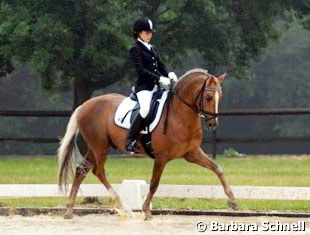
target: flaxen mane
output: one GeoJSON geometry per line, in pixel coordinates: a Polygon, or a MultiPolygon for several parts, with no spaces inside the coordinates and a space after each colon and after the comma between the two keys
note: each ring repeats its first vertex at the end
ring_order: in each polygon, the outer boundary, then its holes
{"type": "Polygon", "coordinates": [[[178,79],[180,80],[189,75],[193,73],[202,73],[208,76],[210,76],[210,75],[207,70],[199,68],[196,68],[188,71],[178,79]]]}
{"type": "Polygon", "coordinates": [[[192,69],[188,71],[180,77],[176,83],[174,85],[174,89],[178,83],[179,84],[185,77],[186,77],[191,74],[196,73],[200,73],[204,74],[208,76],[213,76],[209,74],[207,70],[199,68],[194,68],[196,69],[192,69]]]}
{"type": "Polygon", "coordinates": [[[199,68],[194,68],[196,69],[192,69],[188,71],[179,78],[178,81],[174,84],[174,88],[176,88],[176,87],[179,83],[180,82],[186,77],[191,74],[196,73],[200,73],[204,74],[208,77],[212,77],[215,78],[215,82],[219,85],[219,83],[215,77],[213,75],[209,74],[207,70],[199,68]]]}

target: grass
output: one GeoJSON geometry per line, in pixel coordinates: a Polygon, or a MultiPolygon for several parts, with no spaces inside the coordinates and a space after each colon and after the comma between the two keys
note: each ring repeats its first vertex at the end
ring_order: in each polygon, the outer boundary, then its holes
{"type": "MultiPolygon", "coordinates": [[[[253,157],[231,158],[219,157],[216,161],[224,170],[231,185],[275,186],[293,186],[310,187],[310,156],[257,156],[253,157]]],[[[47,183],[57,183],[57,158],[22,158],[2,157],[0,160],[0,184],[47,183]]],[[[161,184],[182,184],[219,185],[217,177],[211,172],[193,164],[190,164],[183,160],[176,160],[168,163],[161,180],[161,184]]],[[[110,158],[107,162],[106,167],[107,175],[111,183],[121,183],[123,179],[141,179],[149,182],[151,176],[153,160],[146,158],[141,159],[131,158],[110,158]]],[[[170,208],[179,209],[183,208],[194,209],[227,209],[226,200],[196,199],[165,199],[159,198],[154,200],[153,204],[153,208],[170,208]]],[[[258,210],[273,210],[288,211],[286,210],[310,211],[310,201],[286,201],[264,200],[241,200],[241,209],[258,210]]],[[[32,206],[37,207],[44,206],[53,207],[62,206],[66,203],[66,198],[0,198],[0,206],[32,206]]],[[[99,181],[90,173],[83,183],[99,183],[99,181]]],[[[108,199],[103,199],[102,206],[111,206],[108,199]]],[[[79,198],[77,204],[82,205],[82,198],[79,198]]]]}
{"type": "MultiPolygon", "coordinates": [[[[216,161],[224,170],[231,185],[275,186],[299,186],[310,187],[310,156],[300,156],[268,157],[259,156],[257,157],[229,158],[219,157],[216,161]]],[[[29,183],[57,183],[57,158],[17,158],[7,157],[5,158],[0,158],[0,184],[29,183]]],[[[196,165],[188,163],[183,160],[174,160],[167,164],[160,183],[167,184],[182,184],[219,185],[217,177],[210,171],[196,165]]],[[[121,183],[123,179],[141,179],[149,182],[152,170],[153,160],[146,158],[141,159],[131,158],[109,158],[106,164],[106,170],[107,176],[111,183],[121,183]]],[[[83,183],[100,183],[90,172],[83,183]]]]}
{"type": "MultiPolygon", "coordinates": [[[[155,197],[152,204],[154,209],[188,209],[201,210],[216,210],[227,209],[227,201],[223,199],[184,199],[162,198],[157,198],[155,197]]],[[[240,210],[267,211],[278,211],[285,212],[283,211],[302,212],[310,212],[310,202],[305,200],[288,201],[272,200],[240,200],[240,210]]],[[[17,207],[62,207],[67,203],[67,198],[0,198],[0,206],[17,207]]],[[[113,206],[109,198],[99,198],[99,203],[89,204],[85,204],[84,198],[78,197],[77,199],[76,206],[83,207],[105,207],[112,208],[113,206]]]]}

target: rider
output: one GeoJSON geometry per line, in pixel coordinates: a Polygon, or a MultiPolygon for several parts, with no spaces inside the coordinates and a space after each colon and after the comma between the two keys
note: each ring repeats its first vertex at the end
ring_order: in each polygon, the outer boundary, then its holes
{"type": "Polygon", "coordinates": [[[136,141],[139,133],[143,126],[143,121],[147,116],[150,110],[150,106],[153,93],[157,91],[159,83],[160,83],[166,86],[170,85],[171,80],[176,81],[178,76],[173,72],[169,72],[161,60],[158,51],[155,46],[150,44],[152,33],[156,32],[152,21],[148,18],[140,18],[134,23],[133,30],[133,35],[136,41],[135,45],[129,50],[129,60],[136,70],[138,77],[135,86],[135,91],[140,105],[140,109],[139,113],[133,122],[129,131],[126,147],[127,151],[131,153],[135,153],[136,141]]]}

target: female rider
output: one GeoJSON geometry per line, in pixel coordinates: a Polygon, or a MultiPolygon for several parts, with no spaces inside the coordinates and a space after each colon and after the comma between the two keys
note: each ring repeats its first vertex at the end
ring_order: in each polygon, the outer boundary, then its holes
{"type": "Polygon", "coordinates": [[[135,85],[135,91],[140,105],[140,109],[139,113],[131,125],[127,139],[126,150],[131,153],[135,153],[136,140],[143,126],[143,122],[149,113],[153,93],[157,90],[160,83],[166,86],[170,85],[171,80],[176,81],[178,76],[173,72],[168,72],[167,68],[162,62],[158,51],[155,46],[150,44],[153,32],[156,32],[152,21],[148,18],[140,18],[134,23],[133,30],[133,35],[136,41],[134,46],[129,50],[129,60],[134,67],[138,75],[135,85]]]}

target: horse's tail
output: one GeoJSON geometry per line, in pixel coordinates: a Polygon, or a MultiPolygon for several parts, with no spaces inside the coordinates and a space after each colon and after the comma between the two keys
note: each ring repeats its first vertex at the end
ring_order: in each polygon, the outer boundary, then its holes
{"type": "Polygon", "coordinates": [[[59,167],[58,174],[58,181],[59,189],[62,191],[64,185],[66,190],[68,188],[67,187],[70,175],[74,175],[74,168],[76,165],[80,165],[83,160],[82,156],[80,154],[76,154],[76,151],[74,151],[75,147],[75,135],[78,131],[77,118],[77,116],[79,112],[80,106],[79,107],[75,109],[75,110],[71,116],[68,124],[67,127],[65,135],[60,141],[60,146],[58,149],[58,163],[59,167]]]}

